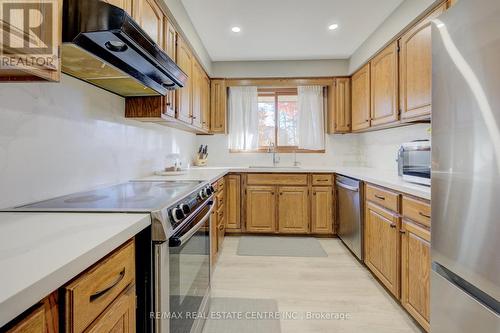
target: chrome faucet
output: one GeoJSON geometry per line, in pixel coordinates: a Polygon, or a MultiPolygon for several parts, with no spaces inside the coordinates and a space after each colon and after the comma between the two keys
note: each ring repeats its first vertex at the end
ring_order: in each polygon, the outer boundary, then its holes
{"type": "Polygon", "coordinates": [[[275,144],[271,142],[269,145],[268,149],[268,153],[272,153],[273,155],[273,167],[276,167],[279,163],[280,161],[279,154],[277,153],[275,144]]]}

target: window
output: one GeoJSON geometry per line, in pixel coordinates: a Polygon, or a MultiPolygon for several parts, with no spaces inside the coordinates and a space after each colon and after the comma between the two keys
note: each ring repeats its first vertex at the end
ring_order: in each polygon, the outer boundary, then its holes
{"type": "Polygon", "coordinates": [[[266,150],[272,143],[281,151],[291,151],[297,149],[297,121],[298,99],[296,88],[258,88],[258,95],[259,129],[259,150],[266,150]]]}

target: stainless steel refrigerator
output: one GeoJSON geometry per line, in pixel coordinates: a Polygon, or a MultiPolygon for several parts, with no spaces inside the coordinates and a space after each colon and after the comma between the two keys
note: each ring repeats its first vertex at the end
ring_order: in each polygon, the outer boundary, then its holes
{"type": "Polygon", "coordinates": [[[433,74],[432,151],[432,227],[431,316],[431,333],[483,333],[500,332],[499,306],[500,288],[500,0],[459,0],[456,5],[433,22],[432,32],[433,74]]]}

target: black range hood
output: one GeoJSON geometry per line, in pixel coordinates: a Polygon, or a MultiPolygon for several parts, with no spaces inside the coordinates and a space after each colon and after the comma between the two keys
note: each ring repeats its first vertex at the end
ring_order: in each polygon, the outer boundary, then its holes
{"type": "Polygon", "coordinates": [[[124,10],[99,0],[64,0],[63,7],[63,24],[62,71],[66,73],[124,97],[166,95],[170,89],[182,88],[186,83],[187,77],[176,64],[140,27],[124,10]]]}

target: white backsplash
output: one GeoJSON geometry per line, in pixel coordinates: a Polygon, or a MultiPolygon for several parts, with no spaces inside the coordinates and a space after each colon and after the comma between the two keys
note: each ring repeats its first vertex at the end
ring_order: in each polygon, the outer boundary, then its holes
{"type": "Polygon", "coordinates": [[[0,208],[16,205],[92,188],[102,185],[116,183],[147,175],[164,167],[167,155],[179,153],[184,163],[190,162],[194,153],[196,138],[193,134],[154,124],[142,123],[124,118],[124,99],[67,76],[63,75],[62,83],[2,83],[0,87],[0,208]]]}
{"type": "Polygon", "coordinates": [[[371,132],[361,133],[358,137],[361,155],[361,162],[364,166],[371,167],[378,169],[392,171],[397,173],[397,164],[396,160],[399,147],[403,143],[415,140],[425,139],[430,140],[431,135],[429,131],[430,124],[418,124],[371,132]]]}
{"type": "MultiPolygon", "coordinates": [[[[324,154],[297,154],[297,159],[304,167],[345,166],[364,166],[397,172],[396,154],[401,143],[419,139],[429,139],[431,134],[427,132],[430,124],[418,124],[396,128],[358,134],[328,135],[324,154]]],[[[228,137],[224,135],[216,135],[212,136],[197,136],[197,144],[208,144],[209,155],[208,166],[267,166],[272,165],[272,155],[267,153],[230,153],[228,149],[228,137]]],[[[292,166],[294,161],[294,154],[280,154],[280,166],[292,166]]]]}

